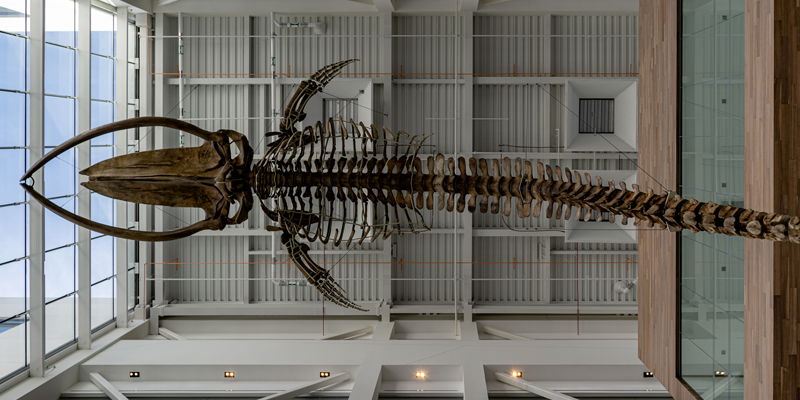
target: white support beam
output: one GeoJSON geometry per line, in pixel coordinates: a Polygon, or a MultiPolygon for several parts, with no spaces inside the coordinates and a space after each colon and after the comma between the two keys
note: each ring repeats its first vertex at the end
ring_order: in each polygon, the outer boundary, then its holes
{"type": "Polygon", "coordinates": [[[373,326],[367,326],[367,327],[343,333],[325,337],[320,338],[317,340],[347,340],[356,338],[362,336],[366,335],[373,332],[373,326]]]}
{"type": "Polygon", "coordinates": [[[382,365],[362,365],[356,378],[353,388],[349,397],[350,399],[367,400],[377,400],[379,397],[379,392],[382,381],[382,365]]]}
{"type": "Polygon", "coordinates": [[[158,334],[168,339],[168,340],[185,341],[186,339],[180,335],[175,333],[172,331],[166,328],[161,327],[159,328],[158,329],[158,334]]]}
{"type": "MultiPolygon", "coordinates": [[[[384,307],[389,308],[393,300],[392,283],[390,279],[392,276],[392,247],[396,240],[396,235],[392,235],[389,240],[383,241],[383,263],[380,267],[380,272],[381,284],[379,294],[384,303],[384,307]]],[[[386,12],[381,15],[381,19],[383,30],[383,34],[381,50],[381,62],[383,71],[392,71],[393,67],[393,41],[391,36],[393,28],[393,17],[391,12],[386,12]]],[[[388,127],[391,131],[395,131],[392,117],[393,111],[392,107],[393,101],[393,79],[391,74],[387,74],[383,76],[383,126],[388,127]]],[[[383,314],[382,322],[389,322],[389,312],[383,314]]]]}
{"type": "MultiPolygon", "coordinates": [[[[150,67],[148,63],[152,58],[152,47],[148,40],[148,25],[152,30],[152,23],[148,24],[149,14],[140,13],[136,15],[136,25],[140,30],[139,34],[140,62],[139,77],[140,117],[154,116],[153,109],[153,75],[148,73],[150,67]]],[[[139,259],[138,263],[140,276],[143,282],[145,277],[150,278],[147,274],[152,274],[152,265],[146,267],[146,263],[154,261],[153,254],[154,243],[141,241],[139,245],[139,259]]],[[[130,153],[154,149],[154,134],[146,134],[150,131],[146,129],[139,129],[138,143],[132,147],[128,147],[126,153],[130,153]]],[[[139,204],[139,229],[145,231],[153,231],[153,215],[154,205],[139,204]]],[[[141,284],[139,293],[140,305],[145,307],[149,297],[153,295],[152,291],[148,289],[145,284],[141,284]]]]}
{"type": "MultiPolygon", "coordinates": [[[[167,104],[168,94],[165,72],[172,72],[175,64],[167,62],[168,54],[178,53],[175,41],[157,38],[161,36],[176,34],[170,28],[174,25],[168,19],[173,18],[164,13],[157,13],[155,20],[155,34],[156,38],[151,45],[155,47],[154,61],[155,83],[154,106],[155,116],[173,117],[177,114],[167,115],[175,104],[167,104]]],[[[163,280],[165,271],[164,263],[169,261],[165,255],[165,242],[155,242],[154,247],[154,262],[158,263],[151,266],[155,278],[153,291],[155,305],[165,303],[165,285],[163,280]]],[[[166,149],[171,141],[166,135],[172,130],[164,127],[154,127],[151,134],[154,138],[155,149],[166,149]]],[[[154,231],[167,231],[166,215],[162,205],[161,207],[154,207],[154,231]]]]}
{"type": "MultiPolygon", "coordinates": [[[[77,81],[78,133],[85,132],[91,129],[91,20],[91,0],[77,0],[78,24],[82,28],[78,29],[77,55],[78,60],[77,81]]],[[[78,241],[77,250],[78,256],[77,291],[77,323],[78,349],[87,350],[91,348],[91,230],[78,226],[78,241]]],[[[77,198],[79,216],[91,219],[91,190],[79,190],[77,198]]],[[[91,142],[87,141],[78,145],[78,169],[83,170],[91,166],[91,142]]],[[[79,174],[78,183],[88,182],[88,177],[79,174]]]]}
{"type": "Polygon", "coordinates": [[[113,400],[125,400],[129,399],[125,396],[101,375],[98,373],[90,373],[89,375],[91,382],[97,386],[106,396],[113,400]]]}
{"type": "Polygon", "coordinates": [[[394,0],[374,0],[374,3],[376,7],[378,12],[385,13],[390,13],[395,11],[395,9],[394,0]]]}
{"type": "MultiPolygon", "coordinates": [[[[44,358],[45,354],[45,287],[44,264],[44,209],[40,202],[31,201],[29,205],[29,232],[30,310],[30,376],[43,378],[45,370],[44,358]]],[[[30,107],[29,168],[44,155],[44,50],[45,20],[44,0],[32,0],[28,3],[30,7],[30,85],[29,90],[30,107]]],[[[37,190],[44,194],[44,171],[41,169],[33,175],[33,181],[39,183],[37,190]]]]}
{"type": "Polygon", "coordinates": [[[394,333],[395,326],[395,322],[379,322],[376,327],[372,339],[373,341],[378,340],[391,340],[394,333]]]}
{"type": "Polygon", "coordinates": [[[469,12],[474,12],[478,11],[480,0],[460,0],[460,11],[469,12]]]}
{"type": "Polygon", "coordinates": [[[495,375],[496,380],[529,392],[550,400],[577,400],[576,398],[538,386],[532,384],[532,383],[519,378],[515,378],[505,373],[496,372],[495,375]]]}
{"type": "MultiPolygon", "coordinates": [[[[118,7],[116,11],[116,27],[117,31],[116,40],[117,55],[116,68],[116,119],[121,120],[128,117],[128,39],[128,7],[118,7]]],[[[116,328],[126,328],[128,324],[127,312],[128,308],[128,240],[116,237],[116,256],[115,265],[116,281],[115,300],[116,328]]],[[[123,201],[115,200],[117,227],[128,228],[128,203],[123,201]]],[[[116,136],[116,155],[127,154],[128,131],[117,131],[116,136]]]]}
{"type": "Polygon", "coordinates": [[[479,341],[479,336],[478,331],[477,322],[473,322],[461,321],[460,324],[460,334],[461,332],[460,340],[465,341],[479,341]]]}
{"type": "Polygon", "coordinates": [[[488,393],[485,372],[483,365],[471,363],[464,365],[462,370],[463,376],[463,384],[464,400],[488,400],[488,393]]]}
{"type": "Polygon", "coordinates": [[[320,379],[305,385],[302,385],[289,390],[259,399],[260,400],[290,400],[309,393],[315,390],[343,382],[350,379],[350,373],[348,372],[335,374],[329,377],[320,379]]]}
{"type": "Polygon", "coordinates": [[[487,326],[483,326],[481,330],[485,333],[509,340],[515,340],[528,341],[532,339],[521,336],[499,329],[487,326]]]}
{"type": "MultiPolygon", "coordinates": [[[[461,113],[463,118],[456,127],[459,132],[462,154],[469,155],[474,151],[473,139],[474,123],[474,87],[473,83],[474,79],[472,74],[474,70],[474,40],[472,36],[474,31],[474,20],[472,10],[463,10],[464,0],[462,0],[462,11],[468,11],[463,13],[464,36],[457,36],[458,44],[463,43],[463,60],[456,60],[460,63],[460,68],[465,75],[463,89],[463,101],[461,113]]],[[[462,309],[466,309],[473,299],[473,265],[468,263],[473,261],[472,251],[474,242],[473,231],[473,214],[464,212],[461,216],[463,235],[455,239],[460,241],[460,259],[463,263],[459,264],[461,284],[459,288],[461,293],[462,309]]],[[[468,316],[471,322],[471,313],[465,313],[465,321],[468,316]]],[[[467,175],[467,170],[461,172],[467,175]]]]}

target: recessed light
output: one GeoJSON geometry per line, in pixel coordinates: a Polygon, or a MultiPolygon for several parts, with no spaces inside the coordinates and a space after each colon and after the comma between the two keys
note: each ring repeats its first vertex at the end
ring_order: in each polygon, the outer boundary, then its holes
{"type": "Polygon", "coordinates": [[[319,375],[321,378],[328,377],[330,376],[330,373],[328,372],[320,372],[319,375]]]}
{"type": "Polygon", "coordinates": [[[415,376],[418,378],[424,378],[426,377],[426,373],[424,372],[416,372],[415,376]]]}
{"type": "Polygon", "coordinates": [[[140,373],[138,372],[130,372],[129,375],[129,377],[133,378],[137,378],[140,377],[140,373]]]}
{"type": "Polygon", "coordinates": [[[727,376],[727,373],[724,371],[716,371],[715,374],[715,376],[727,376]]]}
{"type": "Polygon", "coordinates": [[[224,375],[225,378],[234,378],[235,375],[234,372],[225,372],[224,375]]]}
{"type": "Polygon", "coordinates": [[[651,372],[644,372],[643,375],[644,378],[650,378],[654,377],[653,373],[651,372]]]}
{"type": "Polygon", "coordinates": [[[512,377],[520,378],[521,376],[521,372],[517,371],[514,371],[511,373],[512,377]]]}

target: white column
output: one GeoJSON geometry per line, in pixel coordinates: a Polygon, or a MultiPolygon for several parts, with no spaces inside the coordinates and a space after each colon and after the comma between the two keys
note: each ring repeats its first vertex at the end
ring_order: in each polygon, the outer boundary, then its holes
{"type": "MultiPolygon", "coordinates": [[[[473,34],[474,30],[474,23],[473,12],[463,12],[464,24],[464,37],[463,42],[464,46],[462,66],[464,72],[463,103],[463,122],[457,127],[461,129],[460,141],[462,150],[461,154],[468,160],[473,153],[473,131],[474,125],[473,116],[474,80],[473,76],[474,42],[473,34]]],[[[462,283],[460,288],[462,295],[465,322],[472,314],[466,312],[468,305],[473,300],[473,265],[468,263],[473,261],[472,254],[473,240],[473,214],[468,212],[462,213],[463,229],[460,258],[462,262],[460,269],[462,283]]]]}
{"type": "MultiPolygon", "coordinates": [[[[175,47],[167,48],[168,41],[164,39],[154,39],[155,52],[153,56],[155,77],[154,111],[156,116],[166,116],[169,109],[166,103],[166,91],[167,87],[166,76],[160,73],[166,72],[166,52],[174,51],[175,47]]],[[[164,276],[164,264],[155,264],[150,266],[154,274],[154,304],[158,305],[163,303],[165,298],[164,293],[165,285],[163,280],[164,276]]],[[[166,35],[167,15],[163,13],[156,13],[155,24],[155,37],[166,35]]],[[[166,230],[163,207],[154,207],[154,230],[162,231],[166,230]]],[[[156,127],[153,132],[155,143],[155,149],[161,149],[166,148],[165,127],[156,127]]],[[[157,263],[167,262],[164,255],[164,242],[155,242],[154,247],[154,254],[153,261],[157,263]]]]}
{"type": "Polygon", "coordinates": [[[487,384],[483,365],[477,364],[465,364],[463,367],[464,400],[488,400],[488,395],[487,384]]]}
{"type": "Polygon", "coordinates": [[[369,400],[378,400],[380,388],[382,381],[382,365],[363,365],[359,370],[349,397],[350,399],[369,400]]]}
{"type": "MultiPolygon", "coordinates": [[[[140,82],[139,88],[140,104],[140,116],[153,116],[153,80],[148,70],[153,67],[149,66],[150,58],[148,52],[153,53],[148,44],[148,24],[149,14],[136,14],[136,24],[139,28],[140,54],[139,68],[140,82]]],[[[145,269],[146,263],[153,261],[153,242],[139,242],[139,271],[141,280],[152,272],[152,265],[145,269]]],[[[154,134],[147,134],[150,128],[141,128],[139,132],[139,142],[134,148],[128,148],[128,153],[150,150],[154,148],[154,134]]],[[[139,230],[153,231],[153,206],[147,205],[139,205],[139,230]]],[[[140,284],[139,292],[140,304],[146,308],[147,297],[152,296],[152,291],[148,290],[144,284],[140,284]]]]}
{"type": "MultiPolygon", "coordinates": [[[[77,46],[78,68],[77,86],[78,132],[84,132],[91,129],[91,9],[91,0],[78,0],[78,42],[77,46]]],[[[77,317],[78,349],[91,349],[91,230],[78,226],[78,273],[77,284],[78,288],[77,317]]],[[[82,190],[79,186],[78,201],[78,215],[91,219],[91,193],[88,189],[82,190]]],[[[78,145],[78,169],[83,170],[91,166],[91,142],[85,142],[78,145]]],[[[79,174],[78,179],[79,183],[88,182],[88,177],[79,174]]]]}
{"type": "MultiPolygon", "coordinates": [[[[391,277],[392,273],[392,259],[391,254],[392,244],[396,239],[396,234],[387,240],[383,241],[384,251],[380,273],[381,280],[380,295],[384,302],[384,307],[389,307],[387,303],[391,303],[393,298],[391,277]]],[[[381,53],[382,61],[382,71],[387,72],[391,72],[393,67],[392,28],[393,22],[393,15],[390,11],[382,14],[383,34],[381,53]]],[[[383,113],[388,115],[384,116],[383,125],[394,131],[392,123],[392,119],[393,79],[391,74],[383,75],[383,113]]],[[[383,322],[388,322],[388,312],[384,312],[385,317],[383,322]]]]}
{"type": "MultiPolygon", "coordinates": [[[[40,202],[32,201],[29,205],[30,222],[29,229],[29,236],[30,256],[29,260],[30,280],[30,376],[35,377],[43,377],[45,369],[44,361],[45,349],[45,309],[44,242],[44,209],[40,202]]],[[[29,148],[30,154],[29,167],[44,155],[44,142],[43,138],[44,116],[44,0],[30,0],[30,133],[29,148]]],[[[43,170],[39,169],[33,176],[34,181],[38,184],[38,190],[44,194],[44,187],[43,170]]]]}
{"type": "MultiPolygon", "coordinates": [[[[116,42],[117,51],[116,72],[116,119],[121,120],[127,118],[128,89],[128,12],[127,7],[117,7],[116,26],[117,31],[116,42]]],[[[121,328],[127,327],[128,320],[127,316],[128,282],[128,239],[116,238],[116,258],[115,262],[116,284],[115,302],[116,318],[116,327],[121,328]]],[[[127,202],[121,201],[115,201],[117,226],[123,228],[128,229],[128,211],[127,202]]],[[[126,155],[128,131],[117,131],[116,136],[116,155],[126,155]]]]}

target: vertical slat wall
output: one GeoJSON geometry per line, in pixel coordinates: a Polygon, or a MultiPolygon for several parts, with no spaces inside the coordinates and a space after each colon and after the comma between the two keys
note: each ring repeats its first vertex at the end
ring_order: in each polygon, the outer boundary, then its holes
{"type": "Polygon", "coordinates": [[[612,73],[616,76],[625,76],[630,72],[639,73],[638,20],[638,16],[553,16],[552,24],[553,34],[553,46],[552,71],[568,76],[570,75],[586,77],[612,73]]]}
{"type": "MultiPolygon", "coordinates": [[[[393,18],[393,35],[425,35],[414,37],[396,37],[392,39],[394,64],[391,72],[396,73],[404,72],[400,77],[406,79],[454,79],[456,53],[455,48],[455,18],[451,16],[399,16],[393,18]]],[[[462,39],[460,54],[464,54],[464,43],[462,39]]],[[[463,33],[463,24],[459,21],[459,31],[463,33]]]]}
{"type": "MultiPolygon", "coordinates": [[[[668,187],[677,187],[677,48],[679,16],[677,0],[649,0],[640,2],[640,18],[639,25],[641,29],[640,47],[642,52],[640,64],[641,75],[639,93],[639,135],[648,139],[640,143],[640,166],[657,180],[668,187]]],[[[677,244],[676,235],[662,230],[640,230],[639,235],[639,316],[638,320],[639,344],[639,357],[674,398],[680,400],[696,399],[677,378],[676,352],[677,286],[677,244]]],[[[639,185],[654,187],[658,184],[646,174],[639,174],[639,185]]]]}
{"type": "MultiPolygon", "coordinates": [[[[275,16],[278,22],[296,23],[307,22],[325,22],[326,30],[324,35],[316,35],[312,28],[286,28],[274,27],[277,38],[276,48],[277,52],[275,61],[280,73],[311,74],[324,66],[336,62],[351,59],[361,60],[343,69],[343,78],[377,78],[381,76],[375,73],[384,69],[380,64],[381,17],[375,16],[301,16],[282,16],[275,16]]],[[[255,39],[253,58],[256,73],[267,74],[271,72],[270,50],[270,38],[260,37],[255,39]]],[[[270,25],[269,17],[253,17],[254,35],[261,36],[270,36],[274,28],[270,25]]],[[[293,78],[303,78],[309,75],[292,75],[293,78]]]]}
{"type": "Polygon", "coordinates": [[[532,264],[526,262],[543,263],[543,254],[539,251],[541,242],[550,238],[530,237],[502,238],[498,237],[480,237],[473,239],[473,271],[473,300],[483,302],[511,302],[542,303],[546,302],[546,287],[550,285],[548,279],[549,265],[544,263],[540,264],[532,264]],[[515,259],[526,264],[514,264],[515,259]]]}
{"type": "Polygon", "coordinates": [[[475,51],[474,66],[474,72],[481,75],[492,76],[496,74],[510,74],[514,72],[522,74],[528,74],[546,71],[546,67],[549,62],[545,52],[545,42],[550,40],[550,32],[546,32],[544,20],[548,16],[475,16],[474,21],[474,35],[508,35],[494,37],[476,36],[474,40],[475,51]]]}
{"type": "MultiPolygon", "coordinates": [[[[190,37],[184,38],[184,73],[190,73],[189,77],[222,78],[233,76],[241,76],[236,74],[246,73],[246,53],[249,41],[245,36],[250,35],[246,30],[246,17],[193,17],[186,15],[184,19],[184,35],[190,37]],[[219,36],[217,37],[204,37],[200,38],[191,36],[219,36]]],[[[178,50],[178,39],[169,39],[167,46],[174,46],[176,54],[178,50]]],[[[177,72],[177,64],[167,71],[177,72]]]]}
{"type": "Polygon", "coordinates": [[[193,280],[167,282],[167,299],[175,299],[181,302],[240,302],[244,300],[242,296],[243,274],[243,263],[249,262],[244,252],[248,238],[240,236],[229,236],[205,237],[201,236],[182,239],[173,254],[181,264],[164,266],[165,276],[183,279],[189,278],[193,280]]]}
{"type": "Polygon", "coordinates": [[[551,97],[545,90],[552,93],[559,88],[540,87],[531,85],[477,85],[474,91],[474,120],[473,144],[475,152],[526,152],[547,152],[556,150],[550,142],[550,105],[551,97]]]}
{"type": "MultiPolygon", "coordinates": [[[[397,280],[392,282],[393,300],[399,302],[417,301],[422,302],[452,302],[454,298],[453,265],[452,261],[454,256],[454,242],[452,234],[406,234],[402,237],[397,239],[397,260],[402,259],[404,265],[394,264],[392,268],[392,278],[413,279],[415,280],[397,280]]],[[[456,268],[466,268],[466,266],[459,266],[456,268]]],[[[461,292],[459,292],[459,300],[461,300],[461,292]]]]}
{"type": "MultiPolygon", "coordinates": [[[[453,115],[455,107],[454,99],[455,93],[453,83],[435,83],[427,84],[398,82],[393,89],[393,103],[392,118],[395,126],[389,128],[395,131],[403,130],[410,135],[422,134],[427,135],[434,133],[425,143],[424,147],[420,150],[420,154],[452,154],[455,147],[453,115]]],[[[464,90],[460,90],[460,107],[463,116],[464,97],[463,96],[464,90]]]]}

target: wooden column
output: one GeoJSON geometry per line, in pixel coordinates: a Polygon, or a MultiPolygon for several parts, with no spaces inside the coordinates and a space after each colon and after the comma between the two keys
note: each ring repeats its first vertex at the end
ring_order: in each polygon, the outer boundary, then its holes
{"type": "MultiPolygon", "coordinates": [[[[800,99],[800,6],[796,0],[745,0],[745,19],[745,207],[800,216],[800,111],[797,104],[800,99]]],[[[763,241],[745,240],[745,349],[744,356],[745,398],[780,399],[800,399],[800,368],[798,364],[798,322],[800,318],[798,291],[800,284],[800,245],[788,243],[775,244],[763,241]]]]}
{"type": "MultiPolygon", "coordinates": [[[[678,88],[677,75],[678,26],[679,22],[677,0],[640,0],[639,11],[639,79],[639,128],[640,166],[661,184],[672,190],[677,189],[677,92],[678,88]]],[[[676,377],[677,333],[677,277],[676,266],[677,234],[661,230],[640,230],[639,235],[639,357],[655,376],[676,400],[691,399],[695,398],[676,377]]],[[[650,187],[659,192],[663,190],[659,184],[645,174],[639,173],[639,184],[644,188],[650,187]]]]}

